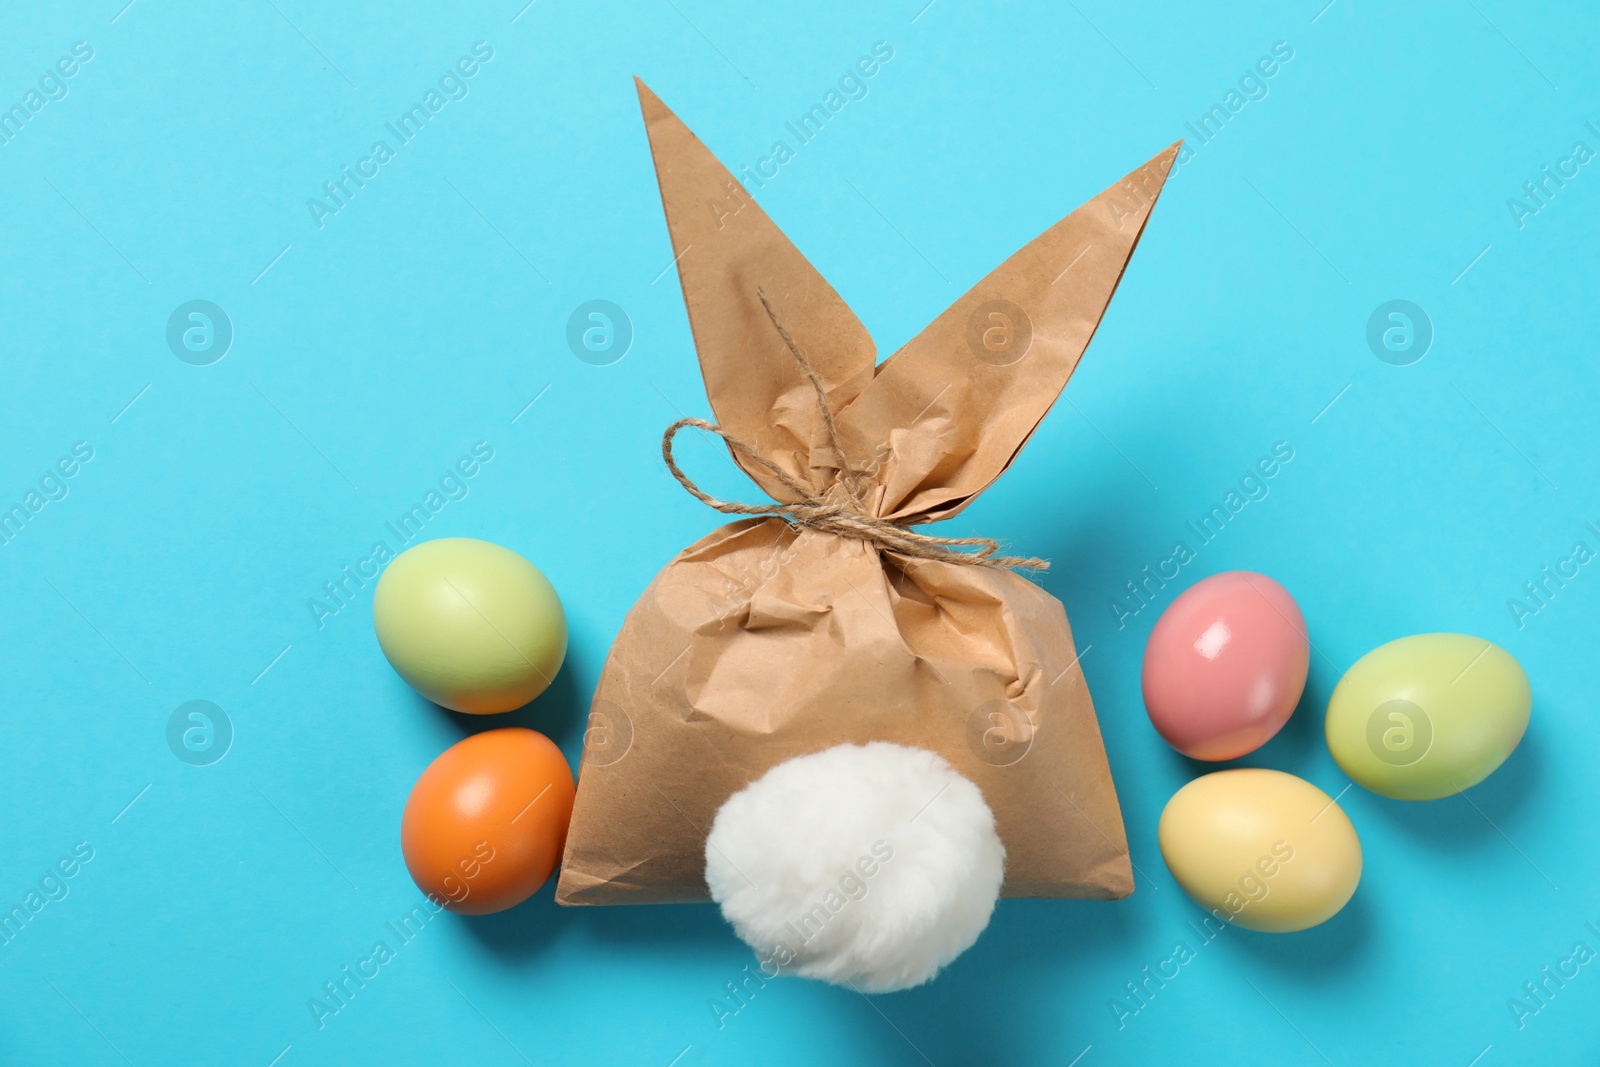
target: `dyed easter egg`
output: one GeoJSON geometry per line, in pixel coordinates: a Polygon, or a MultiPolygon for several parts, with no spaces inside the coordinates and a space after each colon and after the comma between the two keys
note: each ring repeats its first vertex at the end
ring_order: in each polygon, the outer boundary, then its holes
{"type": "Polygon", "coordinates": [[[1355,893],[1362,872],[1360,841],[1348,817],[1326,793],[1298,777],[1271,769],[1243,768],[1218,771],[1195,779],[1178,791],[1167,804],[1159,821],[1158,838],[1163,859],[1183,890],[1216,918],[1256,931],[1280,933],[1298,931],[1320,924],[1338,913],[1355,893]]]}
{"type": "Polygon", "coordinates": [[[550,876],[561,857],[576,791],[571,770],[557,746],[543,735],[523,727],[488,730],[461,740],[436,758],[418,779],[405,806],[400,833],[406,867],[419,888],[444,907],[462,914],[486,914],[511,908],[536,892],[550,876]]]}
{"type": "Polygon", "coordinates": [[[1255,750],[1275,735],[1290,717],[1303,691],[1309,664],[1309,643],[1303,616],[1291,595],[1275,580],[1255,572],[1233,571],[1206,577],[1181,593],[1157,620],[1147,641],[1142,670],[1142,691],[1147,712],[1158,733],[1177,750],[1192,758],[1213,761],[1230,760],[1255,750]]]}
{"type": "Polygon", "coordinates": [[[1427,800],[1453,795],[1482,781],[1505,761],[1522,739],[1530,718],[1531,692],[1526,673],[1509,653],[1489,641],[1463,634],[1437,633],[1404,637],[1378,647],[1357,661],[1340,680],[1330,699],[1325,722],[1326,741],[1337,763],[1353,780],[1369,790],[1394,799],[1427,800]]]}
{"type": "Polygon", "coordinates": [[[568,633],[563,609],[553,586],[533,564],[509,549],[485,541],[463,538],[444,538],[419,544],[396,557],[381,576],[374,594],[374,623],[379,643],[388,661],[407,683],[428,699],[455,711],[479,714],[506,712],[523,706],[546,689],[564,661],[568,633]]]}

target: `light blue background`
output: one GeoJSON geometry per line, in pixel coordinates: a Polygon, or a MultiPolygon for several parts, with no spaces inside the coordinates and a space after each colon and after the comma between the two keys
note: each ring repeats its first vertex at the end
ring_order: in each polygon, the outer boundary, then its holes
{"type": "MultiPolygon", "coordinates": [[[[8,1064],[841,1063],[1593,1063],[1600,1047],[1600,965],[1590,964],[1519,1030],[1506,1001],[1600,925],[1594,662],[1600,578],[1585,569],[1520,628],[1506,603],[1600,520],[1594,343],[1600,165],[1590,164],[1519,230],[1506,202],[1600,123],[1599,22],[1570,4],[1473,0],[1197,5],[810,2],[778,11],[698,0],[411,5],[101,0],[9,8],[0,19],[0,106],[10,107],[79,39],[95,56],[0,152],[0,502],[16,502],[78,440],[95,456],[0,554],[1,902],[8,908],[82,840],[96,856],[0,954],[0,1061],[8,1064]],[[440,917],[319,1031],[306,1004],[418,900],[396,843],[406,790],[437,752],[479,726],[416,699],[384,662],[371,633],[370,587],[319,630],[305,604],[480,439],[495,457],[426,530],[504,542],[540,564],[564,596],[573,640],[557,689],[511,719],[550,732],[576,762],[587,698],[626,610],[661,565],[718,521],[663,474],[658,437],[678,413],[707,414],[630,74],[642,75],[727,164],[750,164],[879,39],[895,58],[757,197],[891,351],[1013,250],[1179,136],[1280,40],[1295,56],[1171,181],[1081,371],[1013,469],[952,526],[1055,560],[1045,585],[1065,602],[1099,713],[1139,875],[1127,902],[1005,902],[979,944],[930,987],[874,1000],[799,980],[771,984],[719,1030],[708,1004],[751,958],[711,907],[558,910],[549,892],[498,918],[440,917]],[[1142,641],[1173,591],[1119,628],[1108,602],[1280,440],[1296,455],[1182,577],[1244,567],[1274,575],[1300,600],[1316,646],[1306,698],[1287,730],[1244,763],[1292,770],[1336,795],[1348,785],[1321,742],[1320,714],[1340,673],[1374,645],[1411,632],[1459,629],[1502,643],[1528,668],[1536,707],[1527,740],[1503,769],[1465,798],[1409,806],[1350,789],[1341,801],[1361,833],[1367,868],[1354,902],[1331,923],[1295,937],[1226,931],[1121,1028],[1109,1003],[1199,920],[1159,859],[1154,826],[1167,797],[1200,770],[1159,742],[1138,698],[1142,641]],[[321,230],[305,204],[480,39],[495,58],[321,230]],[[601,368],[575,359],[563,339],[570,311],[597,297],[626,308],[636,335],[624,360],[601,368]],[[192,298],[222,305],[236,329],[231,352],[208,368],[179,362],[163,339],[169,313],[192,298]],[[203,769],[176,760],[164,736],[172,709],[194,698],[224,707],[237,733],[227,757],[203,769]],[[1372,309],[1397,297],[1423,306],[1437,334],[1421,363],[1389,366],[1364,341],[1372,309]]],[[[710,488],[753,499],[713,446],[683,450],[710,488]]]]}

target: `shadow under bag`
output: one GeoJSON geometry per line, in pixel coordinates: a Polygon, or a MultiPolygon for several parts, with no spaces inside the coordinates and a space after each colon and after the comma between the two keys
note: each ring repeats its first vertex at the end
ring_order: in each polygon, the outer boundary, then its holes
{"type": "Polygon", "coordinates": [[[909,527],[953,517],[1006,470],[1065,386],[1107,307],[1178,152],[1173,145],[1047,230],[970,290],[881,366],[869,335],[847,305],[681,121],[640,82],[639,93],[685,300],[710,404],[736,463],[784,511],[724,525],[683,551],[659,573],[628,614],[609,655],[595,695],[556,900],[569,905],[705,901],[706,831],[724,801],[780,762],[839,744],[887,741],[935,751],[982,790],[1006,852],[1003,896],[1121,898],[1133,889],[1124,829],[1098,726],[1062,604],[1035,584],[975,552],[963,562],[886,547],[882,535],[844,536],[795,513],[860,515],[863,528],[909,527]]]}

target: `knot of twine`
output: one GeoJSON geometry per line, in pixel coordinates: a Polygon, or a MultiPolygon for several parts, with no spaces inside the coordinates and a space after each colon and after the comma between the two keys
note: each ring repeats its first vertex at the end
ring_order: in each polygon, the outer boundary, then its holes
{"type": "Polygon", "coordinates": [[[724,514],[757,517],[776,516],[801,526],[871,543],[904,556],[962,565],[1045,570],[1050,565],[1042,559],[995,555],[1000,549],[997,540],[977,537],[953,538],[920,533],[890,520],[870,515],[863,506],[857,471],[851,467],[842,448],[833,412],[814,367],[778,320],[764,293],[757,291],[767,316],[813,387],[823,422],[839,462],[839,481],[848,499],[838,504],[795,479],[754,447],[704,419],[685,417],[669,425],[662,438],[662,454],[668,469],[684,488],[703,503],[724,514]],[[750,505],[719,500],[702,491],[676,464],[672,451],[673,437],[686,426],[702,429],[720,436],[734,451],[768,471],[800,501],[792,504],[750,505]]]}

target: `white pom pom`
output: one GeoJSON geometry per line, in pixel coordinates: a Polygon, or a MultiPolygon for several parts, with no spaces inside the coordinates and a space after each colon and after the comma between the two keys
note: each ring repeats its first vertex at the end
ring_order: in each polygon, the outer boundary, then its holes
{"type": "Polygon", "coordinates": [[[720,808],[708,836],[706,878],[712,896],[740,937],[756,951],[764,976],[791,973],[851,986],[863,993],[891,992],[921,985],[973,944],[990,920],[1003,879],[1004,851],[982,792],[934,752],[876,741],[865,746],[843,745],[781,763],[731,798],[720,808]]]}

